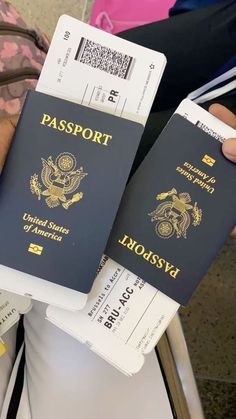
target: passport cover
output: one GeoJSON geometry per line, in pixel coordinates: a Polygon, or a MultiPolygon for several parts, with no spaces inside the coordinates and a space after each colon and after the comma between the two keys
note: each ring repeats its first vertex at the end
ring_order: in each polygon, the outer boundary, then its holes
{"type": "Polygon", "coordinates": [[[236,165],[225,158],[221,150],[221,143],[201,130],[179,115],[174,115],[130,181],[123,196],[121,203],[106,250],[107,255],[179,303],[185,305],[236,222],[236,165]]]}
{"type": "Polygon", "coordinates": [[[73,103],[37,92],[29,92],[20,118],[9,154],[0,179],[0,263],[7,266],[87,294],[91,288],[101,258],[121,199],[143,130],[142,125],[73,103]]]}

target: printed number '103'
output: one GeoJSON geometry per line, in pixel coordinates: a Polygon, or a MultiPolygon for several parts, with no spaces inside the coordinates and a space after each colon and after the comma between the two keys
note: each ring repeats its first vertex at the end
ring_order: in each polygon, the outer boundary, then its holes
{"type": "Polygon", "coordinates": [[[66,31],[63,38],[64,40],[68,40],[70,36],[70,32],[68,31],[66,31]]]}

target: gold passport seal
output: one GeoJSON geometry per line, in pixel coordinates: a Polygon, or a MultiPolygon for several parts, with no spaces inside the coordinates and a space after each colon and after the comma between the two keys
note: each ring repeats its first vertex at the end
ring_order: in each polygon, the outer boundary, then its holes
{"type": "Polygon", "coordinates": [[[202,211],[197,205],[197,201],[191,206],[191,198],[188,192],[181,193],[177,196],[177,190],[173,187],[172,190],[158,194],[156,197],[157,200],[167,200],[170,196],[172,200],[168,200],[158,205],[156,209],[148,215],[152,217],[151,220],[152,222],[156,222],[155,229],[156,234],[161,238],[168,239],[175,235],[177,239],[178,238],[187,238],[187,231],[191,223],[191,215],[192,217],[192,224],[195,228],[200,225],[202,218],[202,211]]]}
{"type": "Polygon", "coordinates": [[[39,181],[39,176],[35,172],[30,179],[30,186],[31,192],[37,196],[39,201],[43,195],[45,198],[45,202],[50,209],[58,206],[61,204],[64,209],[68,209],[73,204],[79,201],[83,198],[83,192],[78,192],[67,199],[66,195],[73,194],[78,188],[82,179],[88,174],[83,171],[83,167],[77,168],[77,161],[74,155],[68,152],[64,152],[59,154],[56,158],[54,163],[52,156],[49,156],[46,161],[43,157],[42,162],[41,180],[46,189],[42,191],[42,186],[39,181]]]}

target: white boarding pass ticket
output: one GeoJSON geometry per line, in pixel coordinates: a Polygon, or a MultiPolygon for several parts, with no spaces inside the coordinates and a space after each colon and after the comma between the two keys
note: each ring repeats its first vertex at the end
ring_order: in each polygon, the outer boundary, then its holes
{"type": "Polygon", "coordinates": [[[118,116],[141,123],[145,125],[166,64],[166,59],[163,54],[135,44],[95,28],[64,14],[59,20],[37,85],[36,90],[118,116]]]}
{"type": "Polygon", "coordinates": [[[204,131],[214,138],[223,143],[227,138],[236,137],[236,130],[226,124],[195,103],[189,99],[184,99],[177,108],[175,112],[176,113],[184,117],[192,123],[197,126],[204,131]]]}
{"type": "Polygon", "coordinates": [[[48,320],[56,326],[82,343],[87,345],[89,349],[101,357],[116,368],[127,375],[132,375],[138,372],[142,367],[144,363],[144,356],[140,353],[131,347],[123,344],[119,339],[111,334],[107,330],[99,328],[95,324],[91,324],[86,318],[78,322],[77,316],[72,316],[70,311],[66,310],[62,310],[55,307],[49,306],[47,310],[48,320]]]}
{"type": "Polygon", "coordinates": [[[0,290],[0,337],[4,335],[12,326],[18,322],[20,318],[20,314],[25,314],[31,309],[32,305],[30,298],[20,296],[6,291],[0,290]]]}
{"type": "MultiPolygon", "coordinates": [[[[179,308],[179,304],[162,293],[108,257],[104,256],[101,263],[100,271],[96,278],[92,290],[89,295],[85,308],[76,312],[70,312],[50,306],[47,311],[47,318],[55,324],[72,335],[84,343],[88,343],[91,348],[96,347],[97,350],[104,354],[106,343],[101,337],[104,333],[107,337],[107,340],[116,338],[117,342],[122,343],[122,347],[132,348],[140,354],[147,354],[153,349],[179,308]]],[[[112,352],[109,357],[112,359],[112,352]]]]}
{"type": "Polygon", "coordinates": [[[37,277],[6,267],[8,266],[0,265],[0,288],[12,293],[14,293],[23,297],[30,297],[30,298],[70,310],[79,310],[85,306],[87,299],[87,295],[79,292],[37,277]]]}

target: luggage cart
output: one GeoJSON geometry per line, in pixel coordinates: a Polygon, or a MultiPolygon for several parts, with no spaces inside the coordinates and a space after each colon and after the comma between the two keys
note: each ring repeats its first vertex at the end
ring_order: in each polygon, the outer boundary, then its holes
{"type": "Polygon", "coordinates": [[[157,345],[156,350],[162,371],[173,412],[174,418],[177,419],[204,419],[204,415],[190,359],[179,315],[177,314],[172,321],[157,345]]]}

